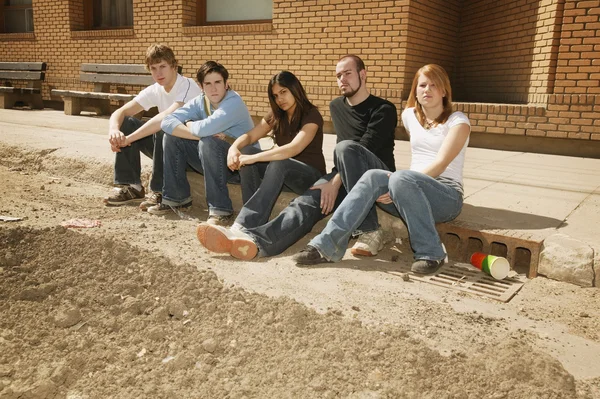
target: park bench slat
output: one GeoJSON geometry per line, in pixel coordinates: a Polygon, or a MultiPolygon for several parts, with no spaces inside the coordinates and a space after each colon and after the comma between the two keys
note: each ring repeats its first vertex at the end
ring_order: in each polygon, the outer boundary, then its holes
{"type": "Polygon", "coordinates": [[[26,71],[46,71],[46,62],[0,62],[0,70],[26,71]]]}

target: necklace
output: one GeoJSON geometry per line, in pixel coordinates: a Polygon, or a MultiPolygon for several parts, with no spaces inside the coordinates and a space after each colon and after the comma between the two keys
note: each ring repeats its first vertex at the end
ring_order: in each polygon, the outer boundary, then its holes
{"type": "Polygon", "coordinates": [[[426,123],[426,129],[428,129],[428,130],[432,128],[433,126],[434,128],[435,120],[431,121],[427,120],[425,121],[426,123]]]}

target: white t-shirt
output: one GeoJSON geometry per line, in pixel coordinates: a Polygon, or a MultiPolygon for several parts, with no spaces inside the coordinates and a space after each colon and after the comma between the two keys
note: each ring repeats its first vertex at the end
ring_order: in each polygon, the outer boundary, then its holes
{"type": "Polygon", "coordinates": [[[169,108],[173,103],[178,102],[188,103],[188,101],[201,94],[201,90],[197,83],[192,79],[177,74],[176,82],[169,93],[165,91],[164,87],[157,83],[152,84],[143,90],[133,99],[146,110],[156,106],[159,112],[162,112],[169,108]]]}
{"type": "MultiPolygon", "coordinates": [[[[416,116],[414,107],[403,110],[402,119],[404,126],[410,135],[412,157],[410,169],[417,171],[422,171],[435,160],[444,140],[452,127],[463,123],[470,126],[470,122],[467,116],[458,111],[451,114],[446,123],[438,125],[428,130],[421,126],[416,116]]],[[[449,179],[460,184],[460,190],[462,193],[464,157],[469,140],[468,137],[461,151],[438,178],[440,180],[449,179]]]]}

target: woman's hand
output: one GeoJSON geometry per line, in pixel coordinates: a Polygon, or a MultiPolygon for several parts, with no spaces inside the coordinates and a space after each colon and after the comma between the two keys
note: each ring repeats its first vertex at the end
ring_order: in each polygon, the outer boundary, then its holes
{"type": "Polygon", "coordinates": [[[389,204],[393,203],[389,192],[386,193],[377,198],[376,202],[382,203],[383,204],[389,204]]]}

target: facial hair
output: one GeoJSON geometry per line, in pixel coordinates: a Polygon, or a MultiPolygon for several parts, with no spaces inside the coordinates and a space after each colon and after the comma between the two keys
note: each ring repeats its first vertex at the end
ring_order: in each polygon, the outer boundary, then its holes
{"type": "Polygon", "coordinates": [[[343,92],[342,95],[347,98],[353,97],[360,89],[362,85],[362,81],[360,78],[360,73],[359,75],[359,85],[356,89],[351,91],[352,92],[343,92]]]}

